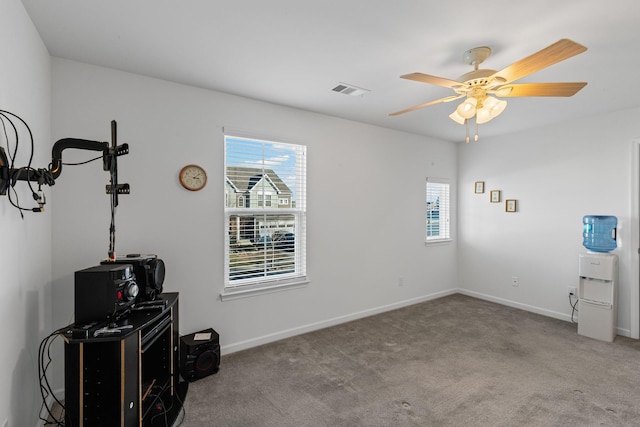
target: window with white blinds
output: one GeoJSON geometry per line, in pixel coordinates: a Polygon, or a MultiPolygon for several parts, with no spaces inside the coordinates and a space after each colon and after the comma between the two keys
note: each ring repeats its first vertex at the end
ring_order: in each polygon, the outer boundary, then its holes
{"type": "Polygon", "coordinates": [[[426,187],[426,241],[430,242],[448,240],[451,238],[450,233],[450,186],[447,180],[434,178],[427,178],[426,187]]]}
{"type": "Polygon", "coordinates": [[[304,280],[306,273],[306,146],[229,135],[225,135],[225,274],[225,290],[259,289],[304,280]]]}

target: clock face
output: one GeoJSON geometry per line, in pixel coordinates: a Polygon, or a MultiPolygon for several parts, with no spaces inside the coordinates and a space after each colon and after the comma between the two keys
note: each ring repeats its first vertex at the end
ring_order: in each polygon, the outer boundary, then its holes
{"type": "Polygon", "coordinates": [[[207,181],[207,176],[205,171],[202,167],[195,165],[188,165],[183,167],[179,175],[180,182],[186,190],[194,191],[201,190],[206,185],[207,181]]]}

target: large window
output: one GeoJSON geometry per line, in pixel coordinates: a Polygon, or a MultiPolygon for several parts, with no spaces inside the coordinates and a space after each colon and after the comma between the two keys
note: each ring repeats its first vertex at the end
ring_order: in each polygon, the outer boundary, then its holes
{"type": "Polygon", "coordinates": [[[428,178],[426,185],[426,242],[444,241],[450,239],[450,187],[448,181],[443,179],[428,178]]]}
{"type": "Polygon", "coordinates": [[[225,241],[225,291],[230,292],[259,289],[304,281],[306,274],[306,150],[304,146],[229,135],[225,135],[225,225],[227,231],[225,241]]]}

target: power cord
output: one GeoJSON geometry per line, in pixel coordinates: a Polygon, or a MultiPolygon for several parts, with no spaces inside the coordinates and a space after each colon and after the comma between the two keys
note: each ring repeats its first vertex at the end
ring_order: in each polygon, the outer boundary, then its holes
{"type": "Polygon", "coordinates": [[[165,391],[164,387],[159,386],[155,386],[154,389],[158,389],[155,392],[157,396],[157,403],[153,403],[159,411],[161,411],[151,417],[150,421],[150,425],[154,426],[155,422],[158,418],[163,417],[163,425],[166,427],[170,427],[168,421],[167,415],[171,410],[173,406],[173,400],[171,399],[169,408],[166,406],[162,395],[165,391]]]}
{"type": "Polygon", "coordinates": [[[38,373],[42,403],[40,413],[40,419],[47,426],[65,426],[64,415],[65,406],[55,395],[47,377],[47,370],[52,362],[51,351],[51,345],[63,330],[61,329],[52,333],[41,341],[38,352],[38,373]],[[53,408],[48,406],[47,400],[51,395],[56,403],[61,409],[62,419],[58,419],[53,412],[53,408]],[[47,419],[43,418],[42,413],[46,408],[47,419]]]}
{"type": "MultiPolygon", "coordinates": [[[[8,115],[16,117],[24,123],[22,119],[18,117],[14,114],[0,109],[0,122],[2,125],[4,135],[7,146],[7,154],[10,161],[9,168],[11,170],[15,170],[15,158],[16,158],[19,146],[19,133],[15,124],[8,115]],[[12,151],[9,143],[9,139],[7,131],[7,127],[5,122],[7,120],[13,130],[13,135],[15,139],[15,145],[12,151]]],[[[24,218],[23,211],[31,209],[23,208],[20,206],[17,192],[14,187],[15,183],[15,176],[9,176],[8,179],[10,189],[6,192],[11,205],[18,209],[23,220],[24,218]],[[15,202],[12,197],[12,189],[15,198],[15,202]]],[[[29,159],[28,170],[30,170],[30,166],[33,158],[33,139],[32,141],[32,151],[29,159]]],[[[31,129],[25,124],[32,138],[31,129]]],[[[34,192],[30,185],[33,194],[34,192]]]]}
{"type": "MultiPolygon", "coordinates": [[[[4,130],[5,138],[7,142],[7,148],[9,149],[9,141],[4,120],[6,120],[11,124],[16,142],[13,154],[8,149],[11,162],[10,168],[14,170],[15,164],[15,159],[18,151],[19,143],[19,132],[11,117],[19,120],[27,131],[29,136],[31,151],[29,157],[28,163],[26,167],[15,170],[15,176],[10,177],[11,184],[12,188],[15,184],[17,175],[26,171],[27,176],[31,176],[32,172],[36,173],[39,172],[31,167],[34,155],[34,140],[32,131],[26,122],[19,116],[11,112],[4,110],[0,110],[0,119],[2,122],[4,130]]],[[[31,180],[27,180],[30,189],[35,200],[39,200],[39,195],[34,189],[32,185],[31,180]]],[[[30,210],[32,209],[19,208],[22,210],[30,210]]],[[[49,182],[49,178],[46,178],[46,182],[49,182]]],[[[43,168],[42,172],[47,172],[43,168]]],[[[53,181],[52,176],[50,180],[53,181]]]]}
{"type": "Polygon", "coordinates": [[[180,397],[178,392],[175,386],[171,388],[173,388],[173,396],[169,398],[169,407],[165,406],[165,400],[160,396],[165,390],[157,386],[155,386],[159,388],[158,392],[159,400],[161,407],[162,411],[152,416],[150,420],[150,425],[153,427],[155,422],[158,418],[163,417],[164,427],[172,427],[169,424],[167,415],[174,409],[174,400],[175,398],[180,405],[180,408],[177,413],[174,422],[173,427],[179,427],[183,423],[186,416],[186,411],[184,408],[184,403],[180,397]],[[176,425],[175,423],[179,418],[181,413],[182,415],[179,424],[176,425]]]}
{"type": "MultiPolygon", "coordinates": [[[[8,174],[6,183],[8,188],[6,193],[11,204],[14,207],[19,211],[22,219],[24,219],[23,211],[39,212],[43,212],[46,201],[45,196],[42,190],[42,185],[46,185],[51,186],[55,184],[55,179],[53,173],[53,163],[50,163],[47,168],[36,169],[32,167],[34,155],[34,139],[32,131],[26,122],[18,115],[5,110],[0,110],[0,123],[7,147],[7,154],[9,162],[8,169],[13,172],[8,174]],[[20,144],[20,133],[14,119],[20,122],[28,132],[31,150],[27,166],[15,169],[15,163],[20,144]],[[39,207],[31,208],[25,208],[20,205],[18,194],[15,188],[18,179],[25,179],[25,177],[33,198],[37,203],[39,207]],[[12,139],[16,141],[13,150],[10,144],[10,140],[7,128],[7,122],[12,130],[12,139]],[[35,189],[33,183],[37,181],[38,189],[35,189]]],[[[100,156],[83,162],[73,163],[69,163],[66,165],[82,165],[102,158],[104,156],[100,156]]]]}
{"type": "Polygon", "coordinates": [[[572,309],[571,318],[571,322],[575,324],[579,323],[575,321],[574,318],[575,313],[579,312],[578,308],[577,310],[577,305],[579,301],[579,299],[574,295],[569,294],[568,299],[569,297],[569,303],[572,309]],[[573,301],[572,303],[572,296],[576,298],[575,304],[573,301]]]}
{"type": "MultiPolygon", "coordinates": [[[[69,166],[75,166],[87,164],[91,162],[103,159],[103,155],[96,157],[85,161],[73,163],[70,163],[62,162],[62,165],[69,166]]],[[[53,164],[50,164],[50,170],[53,166],[53,164]]]]}

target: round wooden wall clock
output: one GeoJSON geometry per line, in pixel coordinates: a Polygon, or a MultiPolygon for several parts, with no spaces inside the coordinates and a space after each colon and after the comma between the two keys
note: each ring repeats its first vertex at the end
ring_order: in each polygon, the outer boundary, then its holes
{"type": "Polygon", "coordinates": [[[182,186],[186,189],[192,191],[198,191],[205,187],[207,180],[207,176],[206,172],[202,167],[197,165],[191,164],[192,165],[187,165],[182,168],[179,174],[179,179],[182,186]]]}

